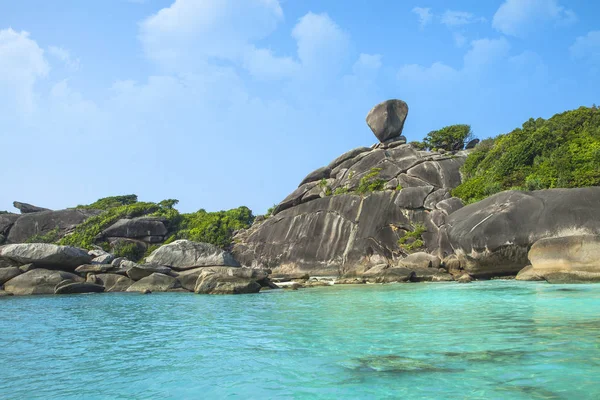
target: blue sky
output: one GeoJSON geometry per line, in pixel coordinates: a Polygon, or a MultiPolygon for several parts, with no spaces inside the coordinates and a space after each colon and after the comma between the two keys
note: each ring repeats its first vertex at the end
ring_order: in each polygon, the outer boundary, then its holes
{"type": "Polygon", "coordinates": [[[136,193],[144,201],[179,198],[181,211],[229,209],[244,204],[259,214],[291,192],[306,174],[354,147],[372,145],[376,140],[365,123],[366,112],[377,103],[388,98],[404,99],[410,109],[404,132],[409,140],[421,140],[429,131],[454,123],[469,123],[480,139],[511,131],[530,117],[548,117],[565,110],[600,102],[600,4],[586,0],[410,1],[357,0],[53,0],[0,1],[0,136],[2,148],[2,183],[0,209],[12,209],[13,199],[55,209],[87,203],[108,195],[136,193]]]}

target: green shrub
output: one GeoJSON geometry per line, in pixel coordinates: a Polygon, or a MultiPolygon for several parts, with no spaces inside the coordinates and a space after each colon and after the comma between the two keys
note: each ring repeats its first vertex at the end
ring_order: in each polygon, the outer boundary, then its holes
{"type": "Polygon", "coordinates": [[[78,205],[76,208],[106,210],[113,208],[137,203],[138,199],[137,195],[131,194],[133,195],[125,195],[102,198],[93,203],[89,205],[78,205]]]}
{"type": "Polygon", "coordinates": [[[345,187],[339,187],[334,191],[334,195],[340,195],[349,193],[349,189],[345,187]]]}
{"type": "Polygon", "coordinates": [[[60,229],[61,228],[57,227],[45,234],[37,234],[32,236],[25,241],[27,243],[55,243],[59,240],[61,235],[60,229]]]}
{"type": "Polygon", "coordinates": [[[138,261],[142,259],[144,255],[144,251],[142,247],[132,242],[117,241],[112,249],[112,253],[117,257],[124,257],[132,261],[138,261]]]}
{"type": "Polygon", "coordinates": [[[384,190],[385,185],[387,181],[377,178],[380,172],[381,172],[381,168],[372,168],[369,173],[362,177],[358,186],[356,190],[357,193],[363,195],[367,193],[384,190]]]}
{"type": "Polygon", "coordinates": [[[210,213],[202,210],[189,214],[183,214],[179,229],[176,235],[178,239],[186,239],[194,241],[211,243],[224,248],[230,247],[234,231],[249,228],[254,220],[251,210],[246,207],[240,207],[235,209],[210,213]]]}
{"type": "Polygon", "coordinates": [[[109,209],[98,215],[88,219],[76,227],[74,231],[60,240],[60,244],[65,245],[69,245],[89,249],[94,243],[95,238],[104,230],[122,218],[133,218],[148,215],[169,217],[174,218],[176,214],[172,210],[162,209],[159,205],[154,203],[139,202],[133,204],[114,207],[109,209]]]}
{"type": "Polygon", "coordinates": [[[470,125],[462,124],[443,127],[442,129],[429,132],[423,141],[424,145],[429,149],[433,150],[442,149],[449,151],[458,148],[462,149],[466,141],[472,138],[473,136],[470,125]]]}
{"type": "Polygon", "coordinates": [[[501,191],[513,188],[524,190],[532,190],[561,187],[566,188],[592,186],[600,186],[600,110],[581,106],[580,108],[555,115],[547,121],[541,118],[528,120],[523,126],[497,138],[484,140],[469,154],[462,169],[465,181],[451,192],[468,203],[475,202],[501,191]]]}
{"type": "Polygon", "coordinates": [[[426,150],[427,146],[424,142],[418,141],[413,141],[408,143],[418,150],[426,150]]]}
{"type": "Polygon", "coordinates": [[[395,189],[397,191],[399,191],[403,189],[401,185],[402,184],[398,184],[395,189]]]}
{"type": "MultiPolygon", "coordinates": [[[[161,217],[165,219],[168,232],[166,241],[162,244],[167,244],[179,239],[184,239],[210,243],[225,248],[231,245],[233,231],[248,228],[254,220],[251,210],[246,207],[240,207],[229,211],[209,212],[202,210],[188,214],[181,214],[174,207],[179,201],[175,199],[167,199],[158,203],[144,202],[137,202],[137,196],[132,195],[103,198],[88,206],[78,206],[79,208],[100,209],[105,210],[100,214],[88,219],[76,227],[73,233],[62,238],[59,243],[88,249],[99,240],[99,234],[120,219],[147,216],[161,217]]],[[[134,243],[125,243],[112,250],[133,260],[140,260],[144,255],[134,243]]],[[[107,246],[109,244],[99,243],[107,246]]]]}
{"type": "Polygon", "coordinates": [[[423,239],[422,234],[426,232],[426,227],[422,224],[418,223],[412,226],[412,231],[408,231],[403,234],[398,240],[398,245],[403,251],[407,253],[411,253],[415,252],[424,248],[424,243],[423,239]]]}

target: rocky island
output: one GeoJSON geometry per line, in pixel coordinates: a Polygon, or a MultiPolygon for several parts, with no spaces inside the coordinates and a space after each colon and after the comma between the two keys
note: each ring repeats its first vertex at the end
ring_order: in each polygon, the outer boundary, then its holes
{"type": "Polygon", "coordinates": [[[177,291],[211,294],[255,293],[266,289],[351,283],[438,282],[515,277],[519,280],[545,280],[551,283],[600,282],[600,217],[600,188],[590,176],[598,176],[596,152],[578,161],[584,172],[558,168],[555,154],[564,150],[558,145],[536,150],[535,144],[555,134],[573,143],[599,125],[599,110],[585,107],[546,120],[531,120],[512,133],[480,142],[471,137],[468,125],[458,125],[431,132],[423,142],[408,142],[402,132],[409,108],[402,100],[389,100],[374,107],[365,120],[379,142],[371,146],[353,149],[306,176],[296,189],[264,216],[255,217],[245,206],[228,212],[180,214],[175,208],[177,199],[153,203],[138,202],[136,195],[104,198],[90,205],[56,211],[16,201],[14,205],[21,213],[0,212],[0,295],[61,294],[100,292],[154,292],[177,291]],[[539,172],[551,167],[557,169],[543,174],[539,172]],[[584,173],[590,164],[593,173],[584,173]]]}

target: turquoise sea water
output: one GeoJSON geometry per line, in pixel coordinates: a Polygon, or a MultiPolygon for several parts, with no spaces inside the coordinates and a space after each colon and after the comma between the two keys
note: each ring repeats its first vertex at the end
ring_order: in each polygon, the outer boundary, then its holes
{"type": "Polygon", "coordinates": [[[118,294],[0,298],[0,398],[13,399],[114,399],[308,398],[497,399],[596,399],[600,397],[600,285],[551,285],[540,283],[492,281],[469,284],[418,284],[339,286],[238,296],[207,296],[177,293],[144,295],[118,294]]]}

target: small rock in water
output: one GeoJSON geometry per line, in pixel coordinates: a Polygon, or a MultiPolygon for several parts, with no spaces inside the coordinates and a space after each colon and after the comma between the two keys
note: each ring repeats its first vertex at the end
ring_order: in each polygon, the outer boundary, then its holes
{"type": "Polygon", "coordinates": [[[139,293],[144,294],[151,294],[152,292],[151,290],[147,289],[143,290],[139,293]]]}

